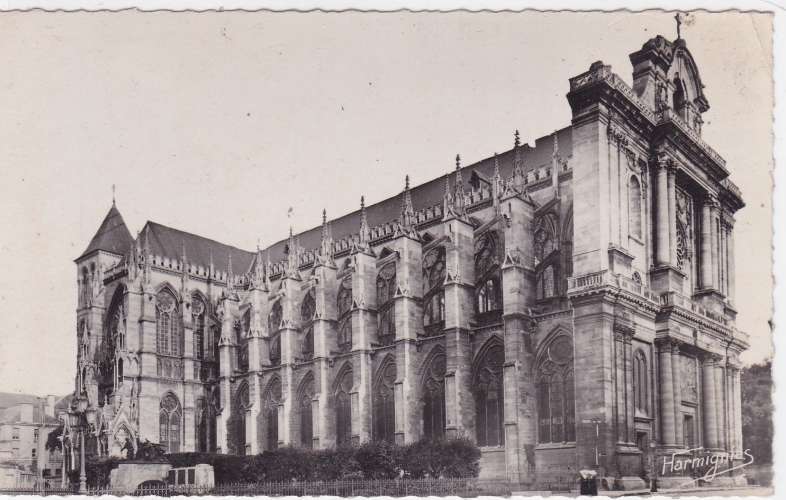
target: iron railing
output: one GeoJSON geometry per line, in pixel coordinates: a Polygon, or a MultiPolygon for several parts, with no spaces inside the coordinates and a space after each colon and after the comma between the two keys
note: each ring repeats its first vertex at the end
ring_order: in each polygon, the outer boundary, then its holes
{"type": "MultiPolygon", "coordinates": [[[[364,496],[368,497],[383,496],[397,497],[412,496],[451,496],[466,497],[489,496],[508,496],[514,491],[527,489],[502,481],[481,480],[477,479],[448,478],[450,479],[436,479],[352,480],[304,482],[298,481],[255,483],[229,483],[212,486],[182,485],[146,485],[133,491],[114,489],[110,487],[102,488],[88,488],[87,495],[94,496],[104,495],[119,496],[158,496],[162,497],[175,496],[268,496],[272,497],[289,496],[334,496],[345,497],[364,496]]],[[[77,489],[45,488],[20,488],[0,489],[0,495],[56,495],[61,496],[78,494],[77,489]]]]}

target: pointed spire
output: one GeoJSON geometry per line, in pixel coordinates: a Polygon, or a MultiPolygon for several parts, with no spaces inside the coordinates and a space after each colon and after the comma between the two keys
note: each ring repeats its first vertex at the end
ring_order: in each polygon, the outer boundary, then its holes
{"type": "Polygon", "coordinates": [[[298,244],[295,239],[292,226],[290,224],[287,248],[287,263],[286,274],[293,277],[297,275],[299,264],[299,253],[298,244]]]}
{"type": "Polygon", "coordinates": [[[364,196],[361,196],[360,221],[360,225],[358,242],[354,246],[354,251],[367,252],[370,250],[370,229],[368,222],[364,196]]]}
{"type": "Polygon", "coordinates": [[[504,186],[504,182],[501,175],[498,156],[496,152],[494,154],[494,171],[492,179],[492,201],[496,211],[499,211],[499,202],[502,195],[503,190],[504,186]]]}
{"type": "Polygon", "coordinates": [[[144,235],[143,257],[144,261],[143,272],[143,284],[149,284],[151,280],[152,257],[150,247],[149,235],[150,229],[148,225],[144,235]]]}
{"type": "Polygon", "coordinates": [[[454,209],[457,216],[461,217],[465,215],[465,198],[464,185],[461,170],[461,158],[457,153],[456,158],[455,185],[454,204],[454,209]]]}
{"type": "Polygon", "coordinates": [[[555,131],[553,135],[553,151],[552,156],[555,158],[559,157],[559,148],[557,132],[555,131]]]}
{"type": "Polygon", "coordinates": [[[228,255],[227,274],[226,280],[227,292],[234,292],[234,279],[232,261],[232,256],[230,252],[228,255]]]}
{"type": "Polygon", "coordinates": [[[322,235],[319,256],[319,261],[323,264],[328,264],[332,263],[333,251],[333,241],[331,228],[327,220],[326,210],[323,208],[322,219],[322,235]]]}
{"type": "Polygon", "coordinates": [[[252,275],[252,287],[259,289],[264,289],[264,284],[265,271],[263,257],[259,239],[258,238],[257,245],[256,254],[254,264],[254,269],[252,275]]]}
{"type": "Polygon", "coordinates": [[[402,221],[402,225],[409,227],[414,226],[414,216],[415,214],[410,191],[409,180],[409,175],[406,175],[405,180],[405,188],[403,192],[402,207],[402,212],[401,217],[402,221]]]}
{"type": "Polygon", "coordinates": [[[417,239],[418,237],[416,229],[415,213],[411,197],[409,181],[409,175],[406,175],[405,180],[405,186],[402,197],[402,205],[401,212],[398,223],[396,227],[396,233],[406,235],[417,239]]]}
{"type": "Polygon", "coordinates": [[[188,262],[186,252],[186,248],[185,241],[181,241],[181,288],[184,293],[184,297],[188,289],[189,281],[188,262]]]}
{"type": "Polygon", "coordinates": [[[443,219],[446,219],[453,215],[454,208],[453,201],[453,197],[450,184],[450,176],[449,172],[445,174],[445,192],[443,196],[443,219]]]}
{"type": "Polygon", "coordinates": [[[520,136],[519,131],[517,128],[514,133],[514,149],[520,147],[520,136]]]}

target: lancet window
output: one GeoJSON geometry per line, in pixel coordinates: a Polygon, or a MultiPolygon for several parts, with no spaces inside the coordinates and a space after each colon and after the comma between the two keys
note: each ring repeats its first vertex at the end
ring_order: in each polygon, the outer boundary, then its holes
{"type": "Polygon", "coordinates": [[[388,345],[392,344],[395,338],[395,317],[394,298],[397,286],[396,279],[396,262],[391,262],[383,266],[378,273],[376,282],[378,317],[378,336],[380,345],[388,345]]]}
{"type": "Polygon", "coordinates": [[[444,323],[445,315],[445,306],[444,283],[446,277],[445,256],[445,248],[440,246],[429,251],[423,258],[423,282],[425,291],[423,301],[423,323],[427,335],[439,333],[444,323]]]}

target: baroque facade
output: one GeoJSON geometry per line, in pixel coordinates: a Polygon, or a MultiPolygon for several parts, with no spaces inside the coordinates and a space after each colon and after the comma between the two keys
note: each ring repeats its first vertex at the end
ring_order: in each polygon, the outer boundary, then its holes
{"type": "Polygon", "coordinates": [[[76,326],[79,349],[76,386],[100,412],[92,433],[98,453],[119,454],[128,436],[159,442],[169,451],[211,451],[247,455],[282,446],[322,448],[381,439],[405,444],[424,437],[465,436],[481,446],[481,475],[525,482],[544,482],[575,477],[579,469],[598,469],[607,486],[637,487],[657,458],[700,448],[741,460],[739,353],[748,347],[747,336],[735,328],[734,213],[744,205],[722,158],[701,137],[702,115],[709,107],[695,62],[682,38],[671,42],[658,35],[629,56],[634,69],[632,88],[600,61],[568,82],[572,124],[529,145],[515,137],[513,149],[465,167],[457,156],[454,173],[410,189],[408,177],[402,195],[365,207],[332,221],[323,214],[321,225],[251,253],[149,221],[134,239],[114,204],[85,252],[77,259],[79,299],[76,326]]]}

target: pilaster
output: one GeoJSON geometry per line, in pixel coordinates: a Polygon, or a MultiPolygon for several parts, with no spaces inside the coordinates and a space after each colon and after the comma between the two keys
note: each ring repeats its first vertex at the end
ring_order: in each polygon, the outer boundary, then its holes
{"type": "Polygon", "coordinates": [[[474,310],[474,232],[472,226],[464,218],[452,217],[443,224],[448,240],[445,245],[446,253],[445,312],[446,372],[445,383],[446,415],[446,436],[450,438],[462,435],[475,438],[474,402],[471,389],[471,371],[472,355],[469,337],[471,316],[474,310]]]}

